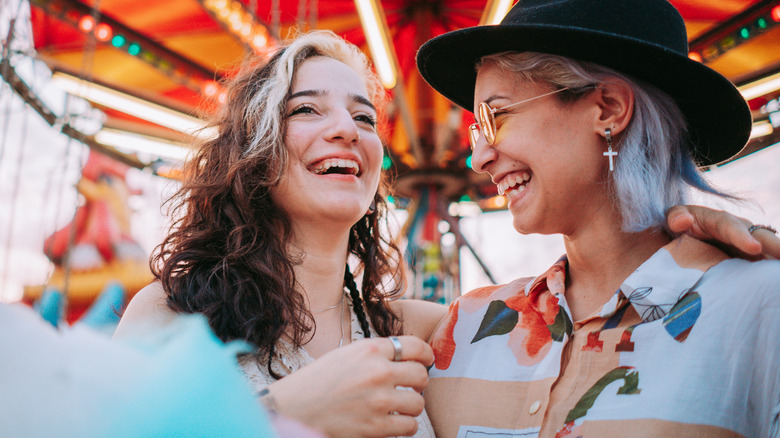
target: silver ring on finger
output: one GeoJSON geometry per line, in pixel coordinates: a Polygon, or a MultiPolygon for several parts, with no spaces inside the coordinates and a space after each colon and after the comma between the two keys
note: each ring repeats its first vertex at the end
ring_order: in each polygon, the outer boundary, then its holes
{"type": "Polygon", "coordinates": [[[393,356],[392,360],[395,362],[403,360],[402,359],[402,344],[400,340],[396,337],[392,336],[388,338],[391,342],[393,346],[393,356]]]}
{"type": "Polygon", "coordinates": [[[774,234],[777,234],[777,229],[769,225],[755,224],[748,227],[748,232],[752,234],[756,229],[763,229],[768,231],[774,234]]]}

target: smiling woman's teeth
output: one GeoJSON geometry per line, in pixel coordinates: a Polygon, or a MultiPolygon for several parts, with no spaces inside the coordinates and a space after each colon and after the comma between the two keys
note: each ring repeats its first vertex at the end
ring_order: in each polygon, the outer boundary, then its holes
{"type": "Polygon", "coordinates": [[[511,174],[503,178],[497,185],[498,195],[503,196],[507,191],[511,189],[515,189],[522,192],[525,188],[525,184],[531,179],[530,173],[526,172],[521,173],[523,174],[511,174]]]}
{"type": "Polygon", "coordinates": [[[312,170],[315,174],[335,173],[357,175],[359,172],[359,166],[355,161],[346,159],[326,159],[316,165],[312,170]]]}
{"type": "Polygon", "coordinates": [[[502,193],[499,194],[502,196],[508,191],[511,190],[517,191],[515,192],[519,193],[523,192],[526,188],[526,186],[524,185],[520,185],[518,186],[510,187],[510,188],[506,190],[502,193]]]}

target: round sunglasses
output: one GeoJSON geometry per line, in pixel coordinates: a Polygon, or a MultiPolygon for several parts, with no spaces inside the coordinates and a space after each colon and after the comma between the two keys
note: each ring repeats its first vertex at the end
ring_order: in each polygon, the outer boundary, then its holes
{"type": "Polygon", "coordinates": [[[479,139],[481,132],[489,145],[494,145],[496,137],[495,113],[505,110],[515,106],[567,90],[571,89],[571,87],[566,87],[560,89],[498,108],[492,108],[487,102],[482,102],[478,105],[476,113],[476,123],[469,125],[469,138],[471,149],[474,149],[479,139]]]}

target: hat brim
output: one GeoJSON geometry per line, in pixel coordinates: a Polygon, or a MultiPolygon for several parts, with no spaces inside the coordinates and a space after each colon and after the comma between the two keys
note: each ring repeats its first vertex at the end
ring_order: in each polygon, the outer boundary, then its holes
{"type": "Polygon", "coordinates": [[[559,55],[608,67],[654,85],[671,96],[676,102],[687,121],[694,160],[702,167],[724,162],[740,152],[748,141],[752,125],[750,111],[744,99],[736,88],[728,79],[706,66],[665,48],[623,36],[591,30],[551,25],[517,25],[480,26],[453,31],[430,40],[421,47],[417,55],[417,65],[422,76],[433,88],[464,109],[473,111],[476,76],[475,64],[484,56],[507,51],[523,52],[530,51],[559,55]]]}

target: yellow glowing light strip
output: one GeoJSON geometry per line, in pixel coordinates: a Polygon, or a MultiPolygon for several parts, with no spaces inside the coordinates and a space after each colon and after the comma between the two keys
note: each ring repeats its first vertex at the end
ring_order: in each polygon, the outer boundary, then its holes
{"type": "Polygon", "coordinates": [[[391,48],[385,17],[380,4],[375,0],[355,0],[355,4],[358,12],[363,30],[366,37],[376,70],[384,87],[390,89],[395,87],[397,80],[397,68],[394,53],[391,48]]]}
{"type": "Polygon", "coordinates": [[[205,122],[200,119],[162,106],[106,87],[82,80],[64,73],[55,73],[52,78],[52,83],[62,90],[98,104],[115,109],[126,114],[190,135],[197,136],[205,135],[212,138],[217,132],[213,129],[198,131],[204,128],[205,122]]]}
{"type": "Polygon", "coordinates": [[[212,12],[217,19],[227,26],[234,35],[258,52],[268,48],[267,46],[273,46],[273,42],[270,37],[267,27],[255,19],[251,12],[247,10],[244,4],[236,0],[202,0],[203,6],[212,12]]]}
{"type": "Polygon", "coordinates": [[[495,25],[500,23],[500,22],[511,8],[513,4],[513,0],[491,0],[486,6],[480,21],[479,25],[495,25]]]}
{"type": "Polygon", "coordinates": [[[184,161],[193,150],[182,143],[174,142],[165,140],[155,137],[132,133],[125,131],[104,128],[95,135],[95,140],[99,143],[116,148],[121,150],[144,153],[176,161],[184,161]]]}
{"type": "Polygon", "coordinates": [[[770,122],[766,121],[757,122],[753,123],[751,132],[750,139],[761,137],[772,134],[774,131],[774,129],[770,122]]]}
{"type": "Polygon", "coordinates": [[[761,79],[744,85],[739,87],[738,88],[745,100],[750,100],[767,94],[780,89],[780,73],[777,73],[761,79]]]}

